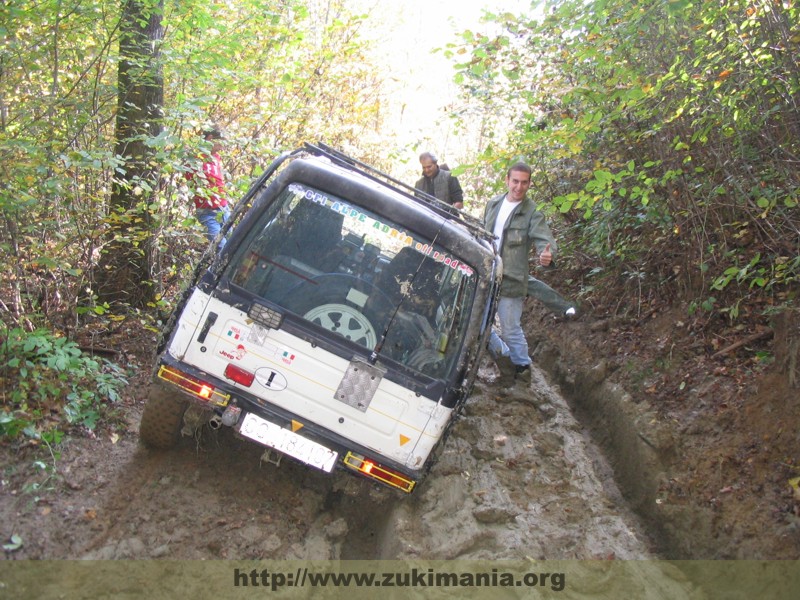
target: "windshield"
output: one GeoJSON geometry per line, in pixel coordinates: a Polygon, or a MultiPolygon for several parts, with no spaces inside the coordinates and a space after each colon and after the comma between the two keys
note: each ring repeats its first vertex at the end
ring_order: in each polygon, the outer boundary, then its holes
{"type": "Polygon", "coordinates": [[[377,349],[381,355],[432,377],[444,378],[456,359],[462,344],[476,287],[476,277],[472,268],[430,239],[424,239],[400,225],[367,209],[300,184],[290,184],[257,222],[237,251],[227,270],[231,283],[302,317],[327,332],[331,332],[371,351],[377,349]]]}

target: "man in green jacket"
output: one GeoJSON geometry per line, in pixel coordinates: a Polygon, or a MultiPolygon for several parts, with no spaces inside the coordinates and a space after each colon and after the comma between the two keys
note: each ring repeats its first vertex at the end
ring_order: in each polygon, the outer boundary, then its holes
{"type": "Polygon", "coordinates": [[[539,264],[545,267],[552,267],[557,248],[556,242],[543,214],[536,209],[534,202],[527,197],[531,182],[531,167],[525,163],[517,162],[508,170],[506,178],[507,193],[498,196],[489,201],[484,211],[484,222],[487,230],[494,233],[503,265],[503,275],[497,312],[497,322],[499,330],[492,330],[488,348],[501,371],[500,384],[504,388],[518,382],[530,384],[531,376],[528,346],[521,324],[524,299],[528,295],[529,275],[529,258],[531,247],[535,248],[539,264]]]}

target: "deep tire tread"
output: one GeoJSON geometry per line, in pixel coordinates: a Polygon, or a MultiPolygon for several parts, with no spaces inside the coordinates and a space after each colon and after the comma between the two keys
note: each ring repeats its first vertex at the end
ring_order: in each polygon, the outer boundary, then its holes
{"type": "Polygon", "coordinates": [[[149,396],[143,411],[139,433],[141,442],[147,447],[164,450],[172,448],[177,444],[183,422],[183,416],[189,404],[187,400],[176,397],[177,393],[171,393],[158,385],[153,384],[150,388],[149,396]]]}

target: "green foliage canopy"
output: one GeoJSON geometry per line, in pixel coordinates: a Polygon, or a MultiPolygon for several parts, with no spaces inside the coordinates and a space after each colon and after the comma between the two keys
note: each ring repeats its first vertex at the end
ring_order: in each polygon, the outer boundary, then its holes
{"type": "Polygon", "coordinates": [[[800,219],[797,212],[800,147],[800,114],[796,100],[800,91],[800,12],[794,2],[688,1],[567,0],[545,3],[541,18],[490,14],[490,19],[503,25],[503,32],[493,36],[466,31],[463,45],[451,49],[463,88],[497,124],[506,122],[509,133],[487,144],[480,162],[501,166],[520,156],[533,163],[539,199],[548,210],[562,213],[573,226],[578,246],[594,265],[592,272],[630,278],[635,289],[648,288],[654,293],[680,294],[699,304],[708,293],[728,292],[728,314],[735,317],[742,299],[755,296],[768,305],[794,302],[800,268],[800,219]]]}
{"type": "Polygon", "coordinates": [[[12,0],[0,7],[0,255],[12,269],[0,295],[3,320],[35,325],[68,315],[103,313],[107,308],[96,300],[93,272],[108,243],[107,234],[123,220],[136,220],[140,208],[153,218],[136,225],[141,231],[127,240],[132,247],[147,247],[152,280],[160,297],[170,288],[187,265],[186,256],[196,257],[204,243],[190,210],[183,173],[200,149],[199,131],[213,121],[226,131],[224,164],[229,172],[231,198],[235,200],[276,154],[309,139],[324,139],[344,148],[380,124],[378,81],[358,34],[364,17],[349,12],[343,1],[239,0],[233,3],[165,2],[163,18],[165,33],[158,52],[165,90],[161,133],[143,141],[151,150],[159,184],[142,188],[131,186],[127,191],[147,204],[129,213],[110,211],[109,198],[115,183],[127,169],[126,158],[114,147],[121,5],[97,0],[44,1],[12,0]]]}

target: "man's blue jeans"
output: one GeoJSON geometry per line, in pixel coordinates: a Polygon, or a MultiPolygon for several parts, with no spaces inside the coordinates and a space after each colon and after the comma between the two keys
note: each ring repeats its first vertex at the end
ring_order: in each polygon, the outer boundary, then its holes
{"type": "MultiPolygon", "coordinates": [[[[224,207],[219,209],[196,209],[196,217],[200,223],[202,223],[206,229],[206,234],[210,242],[213,241],[219,233],[223,225],[228,219],[230,212],[228,207],[224,207]]],[[[225,243],[224,237],[220,243],[220,250],[224,247],[225,243]]]]}
{"type": "Polygon", "coordinates": [[[521,326],[521,319],[524,301],[524,297],[515,298],[501,297],[498,303],[496,319],[498,329],[493,329],[488,344],[488,350],[493,357],[508,356],[515,365],[522,366],[530,364],[531,360],[528,353],[528,344],[521,326]]]}

